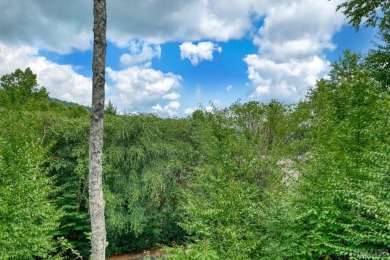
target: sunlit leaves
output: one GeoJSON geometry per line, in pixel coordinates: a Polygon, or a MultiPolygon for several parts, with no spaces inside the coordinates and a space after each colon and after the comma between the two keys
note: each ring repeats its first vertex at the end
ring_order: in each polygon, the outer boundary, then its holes
{"type": "Polygon", "coordinates": [[[18,69],[14,72],[10,74],[3,75],[0,80],[0,101],[2,105],[11,104],[21,104],[26,103],[30,99],[36,99],[34,100],[42,99],[47,100],[48,94],[44,87],[39,88],[37,83],[36,76],[29,67],[23,71],[18,69]]]}
{"type": "Polygon", "coordinates": [[[10,114],[1,109],[2,116],[0,123],[0,189],[1,193],[0,202],[0,259],[31,259],[34,257],[47,257],[50,252],[56,250],[56,245],[53,237],[59,225],[59,218],[61,214],[54,204],[50,197],[53,193],[53,183],[44,167],[46,152],[41,145],[41,141],[32,129],[34,129],[34,119],[29,115],[21,112],[17,114],[10,114]]]}
{"type": "Polygon", "coordinates": [[[339,7],[349,20],[349,23],[358,29],[363,21],[366,26],[370,26],[374,27],[378,25],[381,28],[388,28],[390,20],[389,12],[390,10],[390,6],[389,1],[385,0],[373,0],[369,1],[361,0],[348,0],[343,3],[337,6],[339,7]]]}
{"type": "Polygon", "coordinates": [[[303,243],[308,249],[316,245],[314,252],[319,256],[323,254],[343,256],[355,254],[356,258],[360,255],[359,250],[367,251],[379,248],[389,248],[389,243],[386,228],[389,222],[390,204],[390,189],[388,172],[389,166],[387,155],[390,149],[389,143],[385,141],[389,136],[389,110],[383,109],[387,107],[388,95],[379,83],[370,77],[368,72],[364,71],[355,54],[346,53],[345,57],[339,62],[335,64],[331,80],[318,82],[318,88],[313,90],[311,102],[316,105],[315,116],[313,123],[313,129],[315,138],[311,151],[311,159],[302,169],[302,176],[298,193],[301,213],[308,212],[302,215],[301,227],[296,232],[301,233],[303,243]]]}

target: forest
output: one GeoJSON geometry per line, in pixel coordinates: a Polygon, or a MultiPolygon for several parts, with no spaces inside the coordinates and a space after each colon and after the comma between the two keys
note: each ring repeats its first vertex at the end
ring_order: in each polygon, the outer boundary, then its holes
{"type": "MultiPolygon", "coordinates": [[[[378,44],[365,55],[346,50],[340,58],[332,64],[328,77],[319,80],[298,104],[284,104],[276,100],[266,103],[255,101],[244,103],[238,101],[225,108],[215,108],[208,112],[201,107],[186,118],[162,118],[152,114],[120,114],[111,102],[106,106],[104,117],[103,180],[107,237],[107,257],[122,253],[136,253],[159,247],[165,253],[163,259],[390,259],[390,85],[389,16],[386,12],[382,20],[373,14],[366,21],[369,26],[378,26],[378,44]]],[[[89,259],[91,238],[88,197],[88,144],[91,115],[89,108],[52,99],[44,87],[37,84],[37,77],[30,68],[1,76],[0,84],[0,259],[89,259]]],[[[353,25],[358,28],[364,16],[355,14],[345,6],[353,25]]]]}

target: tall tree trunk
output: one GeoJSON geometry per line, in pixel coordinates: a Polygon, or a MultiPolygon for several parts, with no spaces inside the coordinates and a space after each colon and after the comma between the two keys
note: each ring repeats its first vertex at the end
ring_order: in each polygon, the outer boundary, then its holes
{"type": "Polygon", "coordinates": [[[93,82],[92,105],[93,110],[91,120],[90,138],[89,159],[89,206],[91,221],[92,238],[91,243],[92,244],[91,255],[92,260],[105,260],[106,235],[105,224],[103,191],[102,186],[102,160],[103,138],[103,123],[105,88],[105,71],[106,49],[106,0],[94,0],[94,7],[93,11],[94,19],[94,26],[93,30],[94,34],[93,51],[93,82]]]}

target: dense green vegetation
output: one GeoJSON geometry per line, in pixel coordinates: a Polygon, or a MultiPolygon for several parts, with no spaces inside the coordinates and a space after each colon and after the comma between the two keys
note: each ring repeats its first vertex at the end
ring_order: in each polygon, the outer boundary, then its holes
{"type": "Polygon", "coordinates": [[[21,112],[10,113],[6,110],[1,109],[2,115],[0,122],[0,188],[1,192],[0,207],[0,259],[29,259],[33,256],[44,256],[56,247],[55,242],[52,238],[59,225],[59,218],[62,214],[50,197],[53,193],[54,187],[52,179],[48,175],[48,168],[44,167],[47,149],[42,146],[42,137],[38,135],[39,130],[33,117],[27,113],[21,112]]]}
{"type": "MultiPolygon", "coordinates": [[[[104,135],[104,192],[106,203],[107,255],[125,252],[137,252],[156,247],[164,247],[169,259],[385,259],[390,257],[390,162],[389,28],[387,20],[372,13],[368,24],[380,23],[380,36],[383,41],[365,56],[347,51],[332,66],[329,78],[319,80],[302,101],[291,106],[275,101],[265,104],[260,102],[234,103],[230,107],[209,112],[199,109],[187,118],[160,118],[153,114],[119,115],[111,101],[106,109],[104,135]]],[[[0,259],[88,259],[90,247],[90,225],[88,211],[88,145],[90,113],[84,106],[68,106],[49,98],[45,88],[38,86],[35,75],[29,68],[2,76],[0,82],[0,227],[0,259]]],[[[351,22],[357,27],[365,15],[361,9],[363,1],[355,0],[344,6],[348,16],[362,15],[351,22]]],[[[382,1],[373,1],[373,11],[380,6],[388,18],[388,6],[381,5],[382,1]]]]}
{"type": "MultiPolygon", "coordinates": [[[[191,117],[178,119],[162,118],[149,114],[129,115],[117,115],[112,103],[106,116],[104,156],[104,179],[108,240],[108,254],[139,251],[159,246],[187,245],[184,249],[171,247],[169,258],[186,259],[306,259],[353,257],[358,258],[382,257],[390,248],[390,214],[389,137],[390,99],[388,87],[373,76],[372,66],[358,54],[346,52],[340,60],[334,63],[329,79],[320,80],[303,101],[295,105],[284,105],[276,101],[265,104],[258,102],[236,103],[226,109],[216,109],[212,112],[197,110],[191,117]]],[[[4,87],[10,77],[25,87],[23,102],[2,102],[0,161],[2,199],[0,204],[1,216],[1,235],[2,259],[22,259],[51,256],[87,259],[89,252],[89,224],[87,196],[89,111],[80,106],[67,107],[42,95],[37,98],[36,93],[41,93],[30,70],[14,72],[2,78],[0,94],[6,101],[13,92],[4,87]]]]}

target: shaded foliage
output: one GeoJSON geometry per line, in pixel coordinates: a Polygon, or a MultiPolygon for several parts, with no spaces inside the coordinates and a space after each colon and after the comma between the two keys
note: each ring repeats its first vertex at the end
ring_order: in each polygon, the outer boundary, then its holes
{"type": "MultiPolygon", "coordinates": [[[[87,256],[89,253],[89,242],[88,238],[90,230],[87,201],[88,202],[87,182],[88,170],[88,142],[89,130],[88,117],[82,115],[81,117],[74,117],[73,111],[68,115],[50,114],[44,115],[46,138],[46,142],[53,143],[50,150],[51,175],[56,179],[55,185],[58,187],[55,195],[56,203],[61,206],[66,214],[61,219],[60,226],[58,234],[66,238],[69,242],[72,248],[82,255],[87,256]]],[[[70,249],[68,253],[74,256],[70,249]]],[[[67,109],[73,110],[72,108],[67,109]]]]}
{"type": "Polygon", "coordinates": [[[151,115],[140,115],[138,116],[108,117],[105,130],[106,143],[105,148],[105,187],[107,202],[107,226],[109,242],[108,251],[113,253],[142,251],[142,249],[154,247],[160,244],[182,243],[184,237],[184,231],[176,224],[179,220],[178,212],[180,203],[178,195],[183,178],[194,164],[194,155],[188,134],[188,121],[184,119],[161,119],[151,115]]]}

